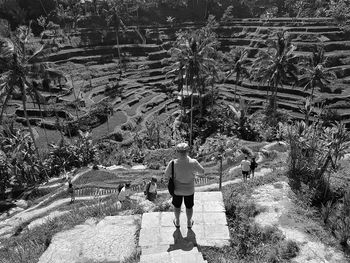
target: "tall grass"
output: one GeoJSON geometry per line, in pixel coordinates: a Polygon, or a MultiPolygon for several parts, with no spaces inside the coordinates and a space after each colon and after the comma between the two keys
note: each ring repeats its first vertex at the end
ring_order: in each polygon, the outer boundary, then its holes
{"type": "Polygon", "coordinates": [[[242,183],[228,186],[223,188],[224,201],[226,210],[226,215],[231,238],[230,246],[219,248],[209,247],[201,248],[205,258],[208,262],[218,263],[223,262],[237,262],[241,263],[262,262],[289,262],[291,258],[295,257],[298,253],[299,249],[297,244],[292,241],[287,241],[281,231],[275,227],[261,227],[254,222],[254,217],[265,210],[255,205],[251,200],[251,196],[255,188],[260,185],[276,182],[283,179],[282,174],[276,171],[267,176],[250,181],[246,184],[242,183]]]}

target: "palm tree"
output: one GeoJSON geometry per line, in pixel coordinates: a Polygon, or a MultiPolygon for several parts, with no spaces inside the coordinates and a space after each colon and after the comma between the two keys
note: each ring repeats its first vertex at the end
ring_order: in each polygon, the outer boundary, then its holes
{"type": "Polygon", "coordinates": [[[239,83],[242,77],[246,77],[250,76],[248,71],[247,66],[250,62],[247,58],[248,52],[248,50],[243,48],[235,48],[237,49],[232,49],[228,55],[227,60],[230,67],[230,69],[227,73],[226,80],[234,73],[236,73],[235,84],[235,95],[234,102],[236,103],[237,86],[239,83]]]}
{"type": "Polygon", "coordinates": [[[301,83],[305,90],[311,89],[311,102],[313,101],[314,93],[315,88],[319,88],[323,92],[327,86],[332,81],[336,79],[337,77],[335,73],[329,69],[325,67],[327,61],[325,57],[325,52],[323,46],[318,46],[313,52],[311,57],[303,63],[301,71],[303,75],[301,77],[299,81],[301,83]]]}
{"type": "Polygon", "coordinates": [[[38,55],[43,51],[44,46],[34,52],[33,55],[29,56],[27,54],[26,46],[29,40],[32,35],[30,27],[22,26],[17,29],[16,33],[11,39],[5,38],[0,38],[1,47],[0,48],[0,100],[3,101],[0,116],[0,125],[2,122],[4,112],[12,95],[18,92],[21,94],[22,104],[24,115],[29,132],[35,146],[37,154],[39,155],[37,147],[35,143],[35,139],[27,113],[27,97],[28,95],[32,97],[34,101],[41,101],[41,96],[37,90],[28,79],[30,74],[28,65],[33,62],[38,55]]]}
{"type": "Polygon", "coordinates": [[[268,51],[261,51],[257,59],[253,63],[253,74],[255,79],[263,83],[267,83],[269,87],[272,87],[272,93],[270,99],[270,106],[273,111],[274,116],[277,108],[277,98],[278,88],[283,86],[283,84],[288,83],[288,84],[297,82],[298,80],[297,74],[298,70],[296,63],[297,59],[296,55],[294,53],[296,47],[290,43],[290,39],[286,36],[285,32],[277,32],[277,39],[273,40],[267,42],[268,47],[268,51]]]}
{"type": "MultiPolygon", "coordinates": [[[[169,74],[178,73],[178,80],[182,81],[184,76],[187,89],[190,87],[191,91],[190,100],[191,100],[190,133],[190,144],[192,144],[193,118],[193,106],[194,100],[193,96],[194,92],[198,92],[200,112],[203,113],[203,96],[205,93],[205,79],[209,75],[213,73],[213,68],[217,67],[217,63],[215,59],[217,56],[217,48],[219,43],[216,38],[216,35],[213,31],[216,25],[215,19],[211,16],[209,16],[207,25],[200,29],[195,31],[179,32],[173,48],[170,49],[171,58],[168,60],[172,64],[166,68],[169,74]]],[[[181,91],[183,95],[183,85],[181,83],[182,89],[181,91]]]]}
{"type": "Polygon", "coordinates": [[[104,10],[106,14],[106,17],[107,25],[110,26],[114,27],[116,32],[116,37],[118,53],[119,63],[121,63],[121,54],[119,42],[119,34],[121,29],[125,31],[126,27],[122,19],[122,14],[127,15],[128,15],[124,5],[123,2],[117,1],[116,1],[111,5],[109,10],[104,10]]]}

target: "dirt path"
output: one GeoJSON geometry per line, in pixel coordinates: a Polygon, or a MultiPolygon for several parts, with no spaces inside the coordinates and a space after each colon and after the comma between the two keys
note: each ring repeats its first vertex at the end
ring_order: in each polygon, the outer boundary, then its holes
{"type": "Polygon", "coordinates": [[[266,208],[266,211],[258,215],[255,219],[257,223],[263,226],[276,226],[283,232],[287,239],[292,240],[298,243],[300,248],[300,251],[298,256],[292,260],[292,262],[299,263],[343,263],[350,262],[344,256],[342,252],[332,247],[328,246],[317,240],[307,233],[308,229],[304,224],[293,218],[292,214],[293,207],[295,206],[291,199],[288,196],[290,188],[287,182],[282,181],[272,184],[266,184],[256,189],[253,195],[253,198],[258,205],[266,208]]]}

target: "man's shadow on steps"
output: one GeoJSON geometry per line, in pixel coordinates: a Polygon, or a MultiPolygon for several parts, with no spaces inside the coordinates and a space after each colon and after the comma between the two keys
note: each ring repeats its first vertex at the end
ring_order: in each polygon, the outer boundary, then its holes
{"type": "Polygon", "coordinates": [[[180,229],[179,228],[175,230],[173,234],[174,240],[174,244],[170,245],[168,251],[167,249],[168,252],[176,250],[190,251],[197,245],[196,236],[196,235],[192,229],[189,229],[188,228],[186,237],[183,237],[183,236],[180,229]]]}

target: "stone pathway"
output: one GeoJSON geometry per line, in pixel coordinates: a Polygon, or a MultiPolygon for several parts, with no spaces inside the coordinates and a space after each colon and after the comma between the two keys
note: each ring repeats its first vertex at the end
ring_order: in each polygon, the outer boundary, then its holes
{"type": "Polygon", "coordinates": [[[221,192],[197,192],[195,196],[194,217],[193,215],[194,225],[191,229],[187,229],[187,224],[186,215],[183,207],[180,219],[180,228],[176,229],[173,224],[174,214],[171,212],[156,212],[143,214],[139,242],[142,252],[140,263],[162,263],[166,262],[173,263],[195,263],[206,262],[198,250],[202,246],[212,246],[221,247],[229,245],[230,236],[227,224],[222,194],[221,192]]]}
{"type": "Polygon", "coordinates": [[[38,263],[65,263],[94,262],[120,262],[136,254],[137,252],[137,243],[136,234],[141,217],[140,215],[133,215],[131,216],[109,216],[97,223],[92,220],[87,220],[85,224],[79,225],[70,230],[61,232],[55,235],[52,240],[50,245],[40,258],[38,263]]]}

